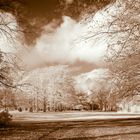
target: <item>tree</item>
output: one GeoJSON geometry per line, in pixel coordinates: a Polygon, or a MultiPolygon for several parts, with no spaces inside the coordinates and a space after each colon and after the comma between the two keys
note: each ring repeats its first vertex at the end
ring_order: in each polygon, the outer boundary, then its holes
{"type": "Polygon", "coordinates": [[[6,13],[2,10],[0,12],[0,42],[1,40],[0,46],[1,50],[0,48],[0,82],[1,86],[10,87],[10,88],[14,87],[14,86],[12,82],[12,78],[10,76],[12,75],[11,72],[13,73],[18,70],[19,70],[19,67],[16,62],[17,58],[17,56],[15,52],[12,50],[16,49],[14,47],[17,40],[16,38],[17,38],[19,31],[19,27],[17,26],[15,18],[10,14],[6,13]]]}
{"type": "Polygon", "coordinates": [[[19,33],[19,29],[15,19],[12,15],[7,13],[2,10],[0,12],[0,50],[0,90],[2,91],[0,95],[1,98],[3,98],[3,95],[5,96],[4,97],[9,103],[7,104],[13,104],[11,101],[15,102],[14,96],[14,92],[18,89],[19,90],[22,85],[18,83],[18,81],[15,82],[15,77],[18,77],[16,76],[24,70],[20,67],[18,62],[16,61],[22,61],[17,56],[14,50],[17,49],[13,46],[15,46],[15,43],[17,43],[17,37],[20,32],[19,33]],[[8,97],[12,97],[12,101],[8,98],[8,97]],[[6,94],[5,94],[3,94],[4,90],[6,94]]]}
{"type": "Polygon", "coordinates": [[[140,2],[136,0],[134,1],[131,0],[126,2],[121,2],[121,6],[125,5],[124,6],[124,8],[122,11],[120,15],[117,15],[110,26],[113,30],[114,31],[116,36],[119,36],[116,41],[109,45],[109,52],[111,55],[108,60],[109,60],[109,67],[112,72],[115,82],[119,87],[117,92],[119,96],[120,99],[124,98],[128,98],[136,95],[139,94],[140,90],[140,62],[139,64],[140,56],[140,30],[139,13],[140,11],[138,7],[140,6],[140,2]]]}
{"type": "Polygon", "coordinates": [[[73,79],[71,75],[68,67],[63,65],[60,65],[56,66],[52,66],[43,68],[39,68],[35,70],[29,72],[24,78],[21,82],[27,82],[31,83],[31,86],[28,87],[26,93],[30,94],[30,97],[36,97],[36,103],[39,102],[40,102],[43,104],[39,106],[42,107],[43,107],[43,111],[46,112],[47,110],[54,111],[66,109],[71,108],[75,104],[76,100],[75,92],[73,86],[73,79]],[[31,94],[32,93],[34,94],[31,94]]]}
{"type": "Polygon", "coordinates": [[[99,18],[99,24],[96,26],[99,27],[94,30],[94,28],[86,39],[105,38],[106,38],[107,48],[107,53],[105,57],[106,63],[112,77],[112,88],[111,92],[116,94],[115,95],[116,100],[121,101],[122,99],[131,98],[132,96],[139,95],[140,89],[140,62],[139,64],[140,56],[140,25],[139,16],[140,10],[139,8],[140,4],[139,0],[128,0],[130,1],[117,0],[112,6],[112,4],[105,8],[100,14],[104,20],[104,22],[101,22],[99,18]]]}

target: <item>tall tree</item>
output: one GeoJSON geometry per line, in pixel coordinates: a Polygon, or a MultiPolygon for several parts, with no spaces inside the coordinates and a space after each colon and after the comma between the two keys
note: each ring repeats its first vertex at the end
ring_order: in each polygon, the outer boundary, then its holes
{"type": "Polygon", "coordinates": [[[34,93],[30,95],[33,97],[33,96],[36,97],[40,101],[43,103],[43,109],[45,113],[48,107],[49,110],[55,111],[56,110],[62,110],[62,107],[67,108],[68,108],[72,107],[75,103],[76,102],[75,93],[73,85],[73,79],[70,72],[69,68],[67,66],[59,65],[57,66],[53,66],[44,68],[40,68],[29,72],[24,78],[22,81],[23,82],[28,82],[32,85],[27,92],[28,93],[34,93]],[[37,90],[33,92],[33,88],[36,88],[37,90]]]}
{"type": "Polygon", "coordinates": [[[140,14],[140,10],[139,8],[140,4],[139,0],[128,0],[130,1],[117,0],[115,3],[110,5],[106,8],[98,15],[104,18],[104,22],[100,21],[100,18],[99,20],[99,24],[96,26],[99,28],[92,30],[87,38],[88,39],[100,38],[104,38],[106,39],[107,47],[107,54],[105,59],[106,61],[107,67],[111,72],[112,78],[112,82],[115,84],[112,84],[112,92],[113,92],[117,95],[116,98],[117,98],[121,101],[123,99],[129,98],[135,95],[138,95],[140,91],[140,65],[139,61],[140,57],[140,22],[139,18],[140,14]]]}

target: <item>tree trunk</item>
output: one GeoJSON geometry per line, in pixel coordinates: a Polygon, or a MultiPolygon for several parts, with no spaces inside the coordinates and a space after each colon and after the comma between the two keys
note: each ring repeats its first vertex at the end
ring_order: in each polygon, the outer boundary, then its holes
{"type": "Polygon", "coordinates": [[[46,112],[46,97],[44,97],[43,104],[43,112],[46,112]]]}

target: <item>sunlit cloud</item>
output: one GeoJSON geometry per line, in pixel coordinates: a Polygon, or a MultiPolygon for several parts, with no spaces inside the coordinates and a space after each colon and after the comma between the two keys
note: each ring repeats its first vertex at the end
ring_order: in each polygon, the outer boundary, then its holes
{"type": "Polygon", "coordinates": [[[74,0],[66,0],[67,5],[68,4],[72,4],[74,0]]]}
{"type": "Polygon", "coordinates": [[[79,61],[83,61],[94,64],[95,63],[97,64],[101,62],[103,56],[104,56],[106,48],[106,40],[107,39],[103,38],[97,41],[93,40],[91,40],[87,41],[82,39],[82,36],[85,35],[88,25],[78,23],[69,17],[65,17],[67,16],[63,17],[63,23],[61,24],[59,28],[58,28],[53,32],[48,34],[47,32],[48,28],[50,29],[50,25],[45,27],[46,33],[44,32],[40,38],[38,38],[37,43],[35,46],[35,49],[39,51],[38,52],[46,62],[52,62],[52,63],[56,62],[62,64],[67,63],[69,64],[74,63],[78,60],[79,61]]]}
{"type": "Polygon", "coordinates": [[[101,69],[96,69],[91,71],[91,72],[81,74],[75,77],[75,87],[77,91],[82,92],[83,92],[89,95],[92,94],[94,93],[92,92],[96,92],[105,87],[108,88],[107,86],[108,82],[107,84],[106,80],[109,76],[109,70],[107,69],[103,69],[99,68],[101,69]]]}

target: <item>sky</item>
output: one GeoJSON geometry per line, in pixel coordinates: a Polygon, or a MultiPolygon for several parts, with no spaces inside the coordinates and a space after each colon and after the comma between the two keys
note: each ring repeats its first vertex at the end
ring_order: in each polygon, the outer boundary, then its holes
{"type": "MultiPolygon", "coordinates": [[[[19,55],[25,64],[26,65],[33,69],[35,68],[56,65],[60,64],[63,65],[69,65],[72,70],[74,74],[79,74],[92,71],[92,70],[100,68],[104,68],[104,57],[107,47],[107,37],[105,36],[100,37],[96,38],[86,39],[88,37],[94,32],[99,31],[101,26],[104,24],[107,19],[106,17],[106,13],[104,9],[106,8],[106,3],[102,2],[100,3],[93,1],[91,3],[83,0],[80,4],[74,0],[66,0],[61,4],[54,0],[47,3],[43,0],[44,4],[48,4],[47,7],[41,4],[36,7],[38,3],[34,2],[34,5],[31,5],[33,1],[29,1],[27,7],[23,7],[28,11],[29,10],[33,12],[26,17],[21,20],[24,20],[24,25],[19,24],[19,15],[14,15],[7,14],[11,19],[12,22],[15,22],[15,24],[11,26],[15,27],[19,26],[21,29],[25,29],[24,26],[29,24],[33,26],[27,26],[29,32],[35,31],[33,34],[39,34],[34,36],[27,33],[26,32],[19,37],[21,40],[15,45],[17,46],[19,55]],[[86,9],[84,8],[89,8],[92,12],[87,14],[86,9]],[[37,21],[42,21],[43,18],[44,22],[42,24],[37,21]],[[26,38],[30,38],[30,43],[28,42],[26,38]],[[75,13],[75,8],[77,11],[77,16],[75,13]],[[33,15],[36,15],[36,18],[33,18],[33,15]],[[55,7],[56,11],[53,13],[55,7]],[[99,6],[100,4],[100,8],[96,8],[99,6]],[[70,10],[72,8],[74,12],[70,10]],[[49,13],[50,15],[46,14],[49,13]],[[92,6],[89,5],[92,4],[92,6]],[[88,20],[85,19],[88,18],[88,20]]],[[[6,44],[1,46],[7,51],[6,43],[1,41],[1,44],[6,44]]],[[[21,16],[23,12],[21,8],[21,16]]]]}
{"type": "Polygon", "coordinates": [[[82,38],[88,34],[88,24],[80,23],[82,22],[77,22],[71,18],[67,16],[63,16],[63,21],[60,26],[56,29],[54,27],[55,21],[49,24],[44,27],[44,30],[39,38],[37,38],[36,43],[32,49],[25,55],[23,53],[23,59],[27,65],[29,65],[32,67],[37,67],[43,64],[52,65],[60,64],[65,65],[63,64],[70,65],[74,70],[78,69],[81,71],[83,67],[83,71],[88,71],[94,68],[103,66],[104,61],[103,58],[107,47],[106,40],[105,38],[99,39],[97,40],[99,41],[93,40],[87,41],[83,39],[82,38]],[[86,67],[87,69],[84,68],[86,67]]]}
{"type": "Polygon", "coordinates": [[[30,50],[30,52],[26,55],[25,55],[23,59],[27,65],[30,65],[31,67],[35,67],[47,65],[55,65],[60,64],[65,65],[69,65],[74,72],[76,74],[81,73],[88,72],[94,69],[100,68],[104,68],[105,64],[104,57],[106,54],[107,47],[110,40],[110,38],[109,37],[105,35],[101,35],[93,38],[93,37],[90,38],[93,34],[97,32],[98,33],[102,28],[102,31],[107,31],[107,27],[108,21],[112,21],[110,16],[108,16],[108,12],[115,14],[118,11],[115,9],[115,5],[111,4],[109,6],[102,9],[92,15],[88,16],[89,20],[89,22],[85,21],[85,17],[80,20],[76,20],[73,18],[69,16],[63,15],[62,17],[62,21],[58,27],[58,20],[53,20],[48,24],[44,26],[40,36],[36,39],[36,42],[30,50]],[[104,28],[100,27],[104,26],[104,28]],[[108,10],[105,9],[108,8],[108,10]]]}
{"type": "Polygon", "coordinates": [[[1,1],[0,2],[0,9],[4,11],[12,14],[15,16],[17,23],[22,29],[24,32],[24,43],[29,44],[27,45],[35,44],[38,37],[40,37],[45,25],[49,24],[55,20],[55,21],[57,21],[56,29],[63,21],[63,16],[67,16],[77,21],[80,21],[84,14],[95,13],[100,9],[101,9],[110,3],[113,0],[38,0],[40,1],[34,0],[3,0],[1,1]]]}
{"type": "MultiPolygon", "coordinates": [[[[100,26],[105,25],[110,17],[107,17],[107,14],[105,10],[108,6],[105,4],[104,8],[99,9],[89,14],[86,13],[82,6],[86,4],[88,10],[88,2],[84,0],[81,4],[82,10],[86,14],[80,13],[77,9],[78,15],[74,15],[69,11],[62,9],[60,11],[60,5],[56,1],[48,2],[47,9],[41,5],[38,6],[38,10],[40,10],[37,14],[39,20],[40,16],[40,13],[44,12],[49,12],[53,11],[55,7],[59,7],[56,13],[56,18],[53,14],[49,17],[51,21],[43,25],[39,24],[42,29],[41,32],[37,30],[34,32],[40,32],[40,36],[32,38],[36,43],[28,44],[25,38],[30,38],[30,35],[25,33],[26,34],[19,35],[21,40],[16,44],[18,51],[19,55],[25,64],[26,65],[33,69],[39,67],[50,66],[59,64],[66,65],[70,66],[74,74],[78,74],[91,71],[98,68],[104,68],[105,63],[104,60],[104,55],[106,54],[107,44],[108,46],[107,36],[101,36],[93,38],[87,38],[95,32],[100,31],[100,26]],[[57,15],[61,13],[61,17],[57,15]]],[[[12,14],[6,13],[9,17],[7,21],[11,20],[14,23],[13,28],[17,28],[18,25],[22,30],[24,26],[20,26],[18,21],[19,17],[11,15],[12,14]]],[[[66,0],[65,5],[66,9],[73,7],[73,9],[78,8],[75,0],[66,0]]],[[[37,3],[34,3],[34,5],[31,9],[34,15],[35,13],[37,3]]],[[[1,43],[6,45],[1,45],[5,50],[9,50],[6,48],[7,44],[1,41],[1,43]]],[[[98,2],[93,2],[91,7],[97,6],[98,2]]],[[[44,13],[43,16],[44,18],[48,19],[48,15],[44,13]]],[[[27,23],[32,21],[27,18],[27,23]]],[[[36,19],[33,24],[37,25],[36,19]]],[[[113,7],[113,11],[114,9],[113,5],[108,7],[113,7]]],[[[112,12],[112,8],[108,11],[112,12]]],[[[30,31],[30,28],[27,29],[30,31]]]]}
{"type": "MultiPolygon", "coordinates": [[[[24,65],[31,70],[31,74],[34,70],[39,76],[43,71],[49,68],[62,65],[68,66],[72,73],[75,78],[77,88],[79,88],[89,94],[92,92],[89,90],[93,88],[99,90],[107,82],[104,80],[108,74],[108,69],[105,68],[106,63],[104,59],[107,52],[108,43],[112,41],[114,42],[111,37],[105,34],[94,36],[94,34],[98,34],[100,32],[107,32],[108,23],[112,21],[112,15],[117,15],[122,11],[118,7],[116,3],[111,4],[103,8],[99,9],[95,12],[88,14],[79,13],[79,16],[75,16],[68,14],[63,13],[60,17],[54,17],[54,19],[52,14],[49,22],[44,22],[43,24],[39,23],[35,20],[34,22],[27,17],[28,21],[27,20],[25,25],[32,21],[34,26],[28,27],[30,33],[33,29],[35,33],[40,33],[32,37],[28,32],[22,33],[14,34],[14,37],[18,39],[12,44],[8,42],[2,38],[0,38],[0,46],[3,51],[13,51],[11,45],[13,45],[15,49],[14,50],[17,54],[19,58],[23,61],[24,65]],[[25,38],[30,38],[30,44],[25,38]],[[38,27],[42,30],[35,29],[33,28],[38,27]],[[97,83],[96,80],[97,80],[102,83],[97,83]],[[40,74],[37,72],[39,68],[40,74]]],[[[9,13],[4,13],[7,15],[6,22],[12,23],[10,26],[15,30],[19,28],[24,30],[24,26],[19,24],[18,19],[19,18],[9,13]]],[[[69,0],[65,4],[71,5],[74,1],[69,0]]],[[[47,19],[48,16],[45,13],[42,17],[47,19]]],[[[27,76],[35,77],[32,74],[27,76]]],[[[52,10],[53,5],[49,10],[52,10]]],[[[37,20],[41,18],[38,17],[37,20]]]]}

